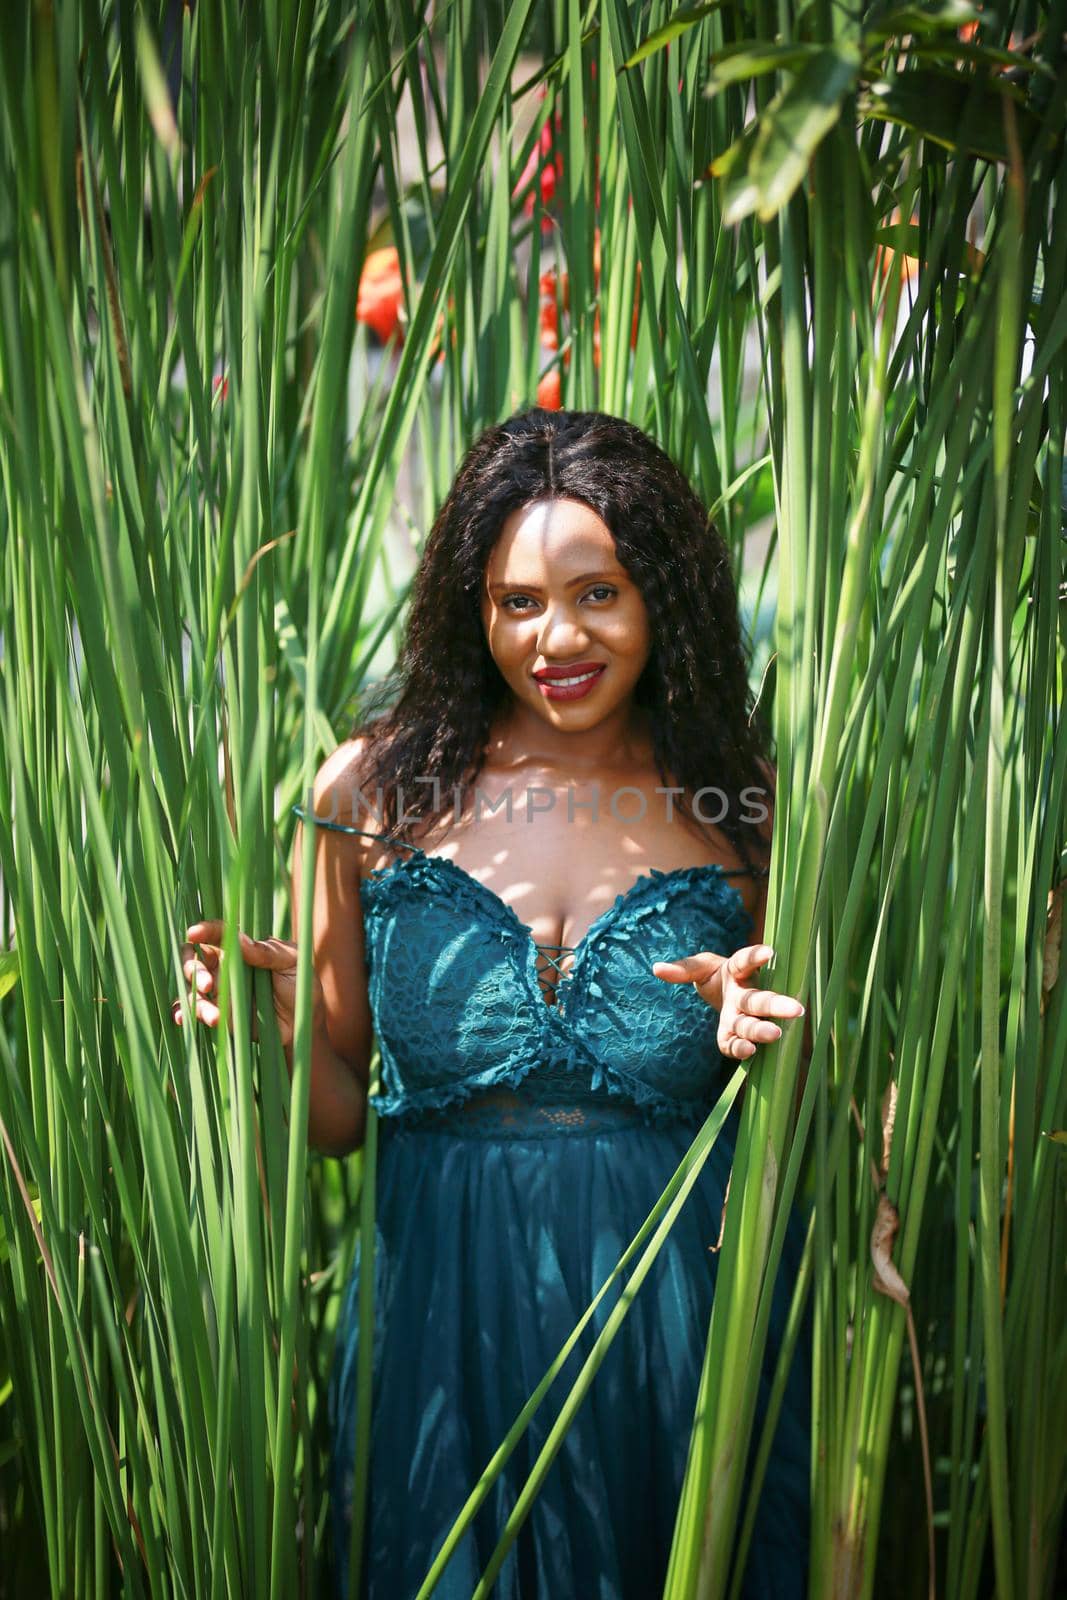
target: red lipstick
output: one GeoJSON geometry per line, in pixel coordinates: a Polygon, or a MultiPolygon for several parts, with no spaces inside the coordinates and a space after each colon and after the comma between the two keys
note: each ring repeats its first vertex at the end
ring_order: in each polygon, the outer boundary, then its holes
{"type": "Polygon", "coordinates": [[[606,663],[587,661],[565,666],[555,666],[537,670],[533,675],[545,697],[552,700],[572,700],[584,697],[596,685],[606,668],[606,663]],[[572,678],[581,680],[571,683],[572,678]]]}

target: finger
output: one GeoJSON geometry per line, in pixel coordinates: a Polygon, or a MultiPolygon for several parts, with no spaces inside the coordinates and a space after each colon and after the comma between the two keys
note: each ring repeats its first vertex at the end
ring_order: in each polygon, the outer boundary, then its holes
{"type": "Polygon", "coordinates": [[[657,961],[652,964],[652,970],[654,975],[668,982],[703,983],[715,975],[724,962],[724,956],[711,952],[701,952],[696,954],[667,961],[657,961]]]}
{"type": "Polygon", "coordinates": [[[764,990],[745,987],[736,1001],[736,1009],[752,1016],[794,1018],[805,1014],[805,1008],[797,998],[770,989],[764,990]]]}
{"type": "Polygon", "coordinates": [[[182,947],[181,958],[183,971],[188,977],[198,965],[214,971],[219,968],[221,952],[215,947],[204,944],[198,949],[189,943],[182,947]]]}
{"type": "Polygon", "coordinates": [[[763,944],[741,947],[730,954],[726,961],[726,976],[740,980],[744,980],[775,957],[776,953],[772,947],[763,944]]]}
{"type": "Polygon", "coordinates": [[[206,964],[195,959],[183,964],[183,973],[188,982],[193,985],[201,993],[210,993],[214,988],[216,973],[206,964]]]}
{"type": "Polygon", "coordinates": [[[732,1020],[728,1019],[727,1024],[737,1036],[754,1043],[772,1043],[782,1037],[782,1029],[771,1021],[736,1013],[732,1020]]]}
{"type": "Polygon", "coordinates": [[[754,1042],[744,1039],[731,1030],[720,1030],[717,1039],[718,1048],[723,1055],[733,1059],[744,1060],[755,1054],[758,1047],[754,1042]]]}
{"type": "MultiPolygon", "coordinates": [[[[238,930],[239,945],[243,959],[248,965],[277,970],[287,970],[295,965],[297,956],[295,943],[271,937],[264,939],[256,939],[238,930]]],[[[221,943],[224,925],[220,920],[192,924],[187,930],[187,936],[195,943],[206,942],[209,949],[211,945],[217,946],[221,943]]]]}
{"type": "MultiPolygon", "coordinates": [[[[195,1017],[210,1026],[216,1026],[221,1013],[217,1005],[210,1001],[197,998],[192,1009],[195,1017]]],[[[182,1025],[184,1018],[181,1001],[174,1002],[171,1008],[172,1018],[176,1024],[182,1025]]]]}
{"type": "Polygon", "coordinates": [[[297,960],[297,945],[293,942],[280,939],[272,936],[265,939],[251,939],[242,934],[244,957],[249,964],[277,971],[287,971],[295,968],[297,960]]]}

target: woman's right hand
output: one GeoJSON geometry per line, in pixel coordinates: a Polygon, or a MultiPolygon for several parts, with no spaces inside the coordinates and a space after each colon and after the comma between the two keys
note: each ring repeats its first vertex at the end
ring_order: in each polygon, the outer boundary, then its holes
{"type": "MultiPolygon", "coordinates": [[[[220,1011],[216,1000],[222,957],[223,921],[209,920],[190,925],[187,930],[187,942],[181,946],[182,971],[188,982],[195,1016],[212,1028],[218,1025],[220,1011]]],[[[271,971],[273,1003],[282,1045],[288,1051],[293,1039],[296,990],[297,944],[274,937],[258,941],[238,931],[243,960],[248,965],[267,969],[271,971]]],[[[312,1015],[326,1004],[321,980],[312,972],[312,1015]]],[[[172,1019],[180,1025],[182,1021],[181,999],[172,1004],[172,1019]]],[[[253,1010],[252,1039],[258,1038],[253,1010]]],[[[228,1026],[232,1033],[232,1015],[228,1026]]]]}

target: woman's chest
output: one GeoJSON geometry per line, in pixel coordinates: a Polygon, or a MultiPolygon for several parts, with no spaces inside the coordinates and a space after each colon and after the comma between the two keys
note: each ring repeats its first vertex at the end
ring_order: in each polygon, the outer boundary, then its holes
{"type": "Polygon", "coordinates": [[[624,771],[589,780],[552,781],[545,773],[513,774],[486,773],[432,829],[418,837],[421,851],[449,862],[510,907],[536,946],[560,952],[560,970],[569,970],[575,950],[598,919],[637,881],[657,871],[667,873],[718,866],[731,876],[747,912],[755,914],[755,883],[744,873],[728,839],[711,826],[702,834],[677,810],[676,790],[658,784],[654,777],[624,771]]]}

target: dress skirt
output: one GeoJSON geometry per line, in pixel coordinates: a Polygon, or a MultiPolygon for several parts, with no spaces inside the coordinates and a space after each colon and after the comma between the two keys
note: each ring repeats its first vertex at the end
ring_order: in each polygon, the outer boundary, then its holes
{"type": "MultiPolygon", "coordinates": [[[[684,1122],[652,1125],[616,1100],[609,1105],[458,1108],[410,1122],[379,1118],[374,1355],[370,1468],[360,1600],[413,1600],[462,1506],[521,1409],[643,1222],[696,1135],[684,1122]]],[[[732,1158],[728,1123],[708,1157],[585,1396],[491,1591],[496,1600],[653,1600],[662,1595],[686,1463],[713,1298],[724,1200],[732,1158]]],[[[744,1575],[743,1600],[799,1600],[807,1593],[810,1335],[805,1327],[792,1366],[744,1575]]],[[[434,1591],[437,1600],[470,1600],[520,1490],[575,1378],[618,1297],[618,1283],[607,1292],[454,1553],[434,1591]]],[[[347,1566],[354,1457],[360,1261],[358,1249],[341,1310],[328,1396],[333,1445],[330,1488],[337,1594],[348,1600],[347,1566]]],[[[777,1279],[754,1441],[759,1429],[800,1255],[802,1229],[794,1217],[777,1279]]]]}

